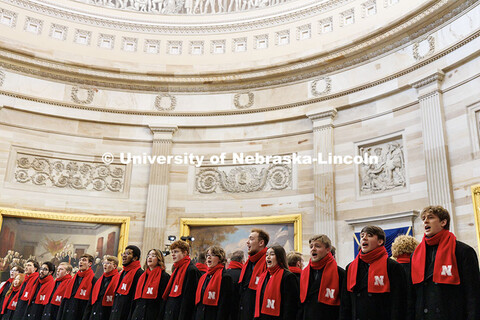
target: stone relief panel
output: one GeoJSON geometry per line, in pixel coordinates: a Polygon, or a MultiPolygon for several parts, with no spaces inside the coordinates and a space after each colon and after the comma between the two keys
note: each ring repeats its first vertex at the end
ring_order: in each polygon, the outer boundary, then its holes
{"type": "Polygon", "coordinates": [[[12,28],[14,28],[16,27],[17,17],[18,16],[15,12],[1,8],[0,9],[0,23],[1,23],[8,26],[12,28]]]}
{"type": "Polygon", "coordinates": [[[413,47],[413,56],[416,60],[420,60],[432,54],[435,50],[435,40],[433,36],[428,36],[427,38],[414,44],[413,47]]]}
{"type": "Polygon", "coordinates": [[[15,158],[14,175],[14,182],[25,185],[29,185],[43,187],[79,190],[112,193],[121,193],[125,191],[126,169],[126,165],[122,164],[111,164],[107,165],[101,162],[78,160],[73,159],[71,160],[32,154],[17,152],[15,158]]]}
{"type": "Polygon", "coordinates": [[[4,73],[1,69],[0,71],[0,87],[3,86],[4,80],[5,82],[5,76],[6,78],[5,71],[4,73]]]}
{"type": "Polygon", "coordinates": [[[330,93],[332,88],[332,81],[330,77],[321,77],[312,81],[310,87],[312,96],[316,97],[330,93]]]}
{"type": "Polygon", "coordinates": [[[94,97],[95,91],[93,88],[89,88],[74,86],[71,90],[71,98],[73,102],[80,104],[88,104],[92,103],[94,97]]]}
{"type": "Polygon", "coordinates": [[[248,93],[241,93],[243,94],[238,93],[234,95],[234,106],[238,109],[244,109],[252,107],[254,103],[254,93],[250,92],[246,92],[248,93]]]}
{"type": "Polygon", "coordinates": [[[162,93],[158,95],[157,95],[155,99],[155,103],[154,104],[156,109],[160,111],[170,111],[175,109],[177,101],[175,96],[171,95],[167,93],[162,93]]]}
{"type": "Polygon", "coordinates": [[[292,189],[292,164],[266,164],[264,165],[225,166],[219,167],[196,168],[195,175],[195,187],[194,192],[199,194],[222,193],[248,193],[260,191],[266,191],[292,189]]]}
{"type": "Polygon", "coordinates": [[[375,194],[403,189],[407,188],[406,161],[402,136],[397,136],[361,145],[357,145],[359,155],[377,156],[379,162],[375,164],[363,164],[359,165],[359,195],[362,196],[375,194]]]}
{"type": "Polygon", "coordinates": [[[186,15],[202,14],[231,13],[275,6],[293,0],[74,0],[74,1],[91,4],[99,6],[124,10],[128,10],[158,14],[188,14],[186,15]]]}

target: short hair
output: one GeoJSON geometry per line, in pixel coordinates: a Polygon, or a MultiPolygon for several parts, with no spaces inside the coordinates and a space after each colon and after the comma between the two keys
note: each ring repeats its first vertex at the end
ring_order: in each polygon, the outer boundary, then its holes
{"type": "Polygon", "coordinates": [[[49,261],[45,261],[47,262],[43,262],[42,265],[47,265],[50,273],[51,271],[53,275],[55,271],[55,265],[51,262],[49,261]]]}
{"type": "Polygon", "coordinates": [[[400,235],[395,238],[395,239],[391,246],[392,256],[395,257],[406,254],[407,255],[411,255],[415,250],[419,243],[414,237],[406,235],[400,235]]]}
{"type": "MultiPolygon", "coordinates": [[[[201,252],[198,254],[197,261],[198,262],[204,264],[205,264],[206,260],[206,256],[205,252],[201,252]]],[[[207,250],[208,252],[208,249],[207,250]]]]}
{"type": "MultiPolygon", "coordinates": [[[[67,272],[68,273],[70,274],[71,273],[73,269],[72,265],[66,262],[62,262],[58,265],[60,266],[64,266],[67,272]]],[[[58,267],[57,268],[58,270],[58,267]]]]}
{"type": "Polygon", "coordinates": [[[285,249],[282,246],[278,245],[274,245],[268,248],[271,249],[274,251],[276,258],[277,264],[283,269],[288,270],[288,266],[285,249]]]}
{"type": "Polygon", "coordinates": [[[163,269],[165,269],[165,264],[164,257],[162,253],[159,249],[151,249],[147,251],[147,256],[145,260],[144,269],[145,270],[147,270],[148,266],[147,263],[148,257],[148,253],[149,255],[150,251],[154,251],[158,261],[157,264],[159,266],[163,269]]]}
{"type": "Polygon", "coordinates": [[[28,259],[26,262],[26,263],[31,262],[32,262],[34,266],[37,270],[37,272],[40,267],[39,263],[37,263],[39,262],[33,259],[28,259]]]}
{"type": "Polygon", "coordinates": [[[444,229],[449,230],[450,224],[450,215],[448,211],[449,210],[447,210],[441,206],[426,206],[422,211],[420,216],[422,220],[427,213],[431,213],[439,218],[440,221],[446,220],[447,221],[445,226],[444,229]]]}
{"type": "Polygon", "coordinates": [[[24,272],[24,268],[19,265],[16,265],[14,266],[10,269],[17,268],[18,273],[19,273],[23,274],[24,272]]]}
{"type": "Polygon", "coordinates": [[[110,262],[111,262],[118,267],[119,261],[117,257],[109,255],[108,254],[105,258],[105,260],[109,261],[110,262]]]}
{"type": "Polygon", "coordinates": [[[326,235],[322,234],[317,234],[319,235],[315,235],[309,239],[309,244],[310,244],[315,241],[318,241],[325,245],[325,248],[329,248],[332,246],[330,238],[326,235]]]}
{"type": "Polygon", "coordinates": [[[244,252],[241,250],[237,250],[233,252],[231,257],[230,260],[232,261],[236,261],[242,263],[244,259],[244,252]]]}
{"type": "Polygon", "coordinates": [[[287,260],[288,266],[296,266],[299,261],[300,263],[303,259],[302,254],[299,252],[292,251],[287,254],[287,260]]]}
{"type": "Polygon", "coordinates": [[[211,255],[216,256],[218,257],[220,261],[218,262],[221,264],[226,264],[227,261],[226,256],[224,249],[219,246],[211,246],[206,250],[207,254],[209,250],[211,253],[211,255]]]}
{"type": "MultiPolygon", "coordinates": [[[[19,276],[20,280],[20,282],[19,286],[21,287],[23,283],[26,276],[24,273],[20,273],[16,276],[19,276]]],[[[14,288],[13,281],[7,292],[5,296],[6,298],[13,290],[14,288]]]]}
{"type": "Polygon", "coordinates": [[[128,249],[132,250],[133,254],[133,257],[137,257],[137,260],[139,260],[141,255],[141,251],[137,246],[133,245],[128,245],[125,249],[126,250],[128,249]]]}
{"type": "Polygon", "coordinates": [[[177,248],[181,250],[183,252],[187,251],[187,254],[189,254],[189,250],[190,248],[189,244],[185,241],[181,240],[175,240],[170,246],[170,251],[171,251],[177,248]]]}
{"type": "Polygon", "coordinates": [[[79,259],[83,258],[87,258],[89,262],[93,264],[94,262],[94,257],[92,255],[85,253],[81,255],[79,259]]]}
{"type": "Polygon", "coordinates": [[[331,251],[332,256],[335,257],[336,251],[335,245],[334,247],[332,244],[331,248],[330,253],[331,251]]]}
{"type": "Polygon", "coordinates": [[[360,233],[365,233],[370,234],[374,236],[376,235],[377,236],[379,240],[383,240],[383,244],[381,245],[385,245],[386,237],[385,233],[383,229],[377,226],[370,225],[368,226],[363,227],[360,233]]]}
{"type": "Polygon", "coordinates": [[[264,246],[267,246],[268,243],[270,238],[269,234],[265,231],[263,229],[253,228],[252,230],[251,228],[251,233],[255,232],[259,234],[258,235],[259,240],[263,240],[264,242],[264,246]]]}

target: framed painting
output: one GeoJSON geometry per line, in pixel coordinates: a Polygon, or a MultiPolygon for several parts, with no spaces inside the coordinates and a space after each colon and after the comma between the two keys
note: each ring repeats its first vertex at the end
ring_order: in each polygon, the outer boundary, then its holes
{"type": "Polygon", "coordinates": [[[195,238],[191,243],[192,247],[191,258],[197,257],[199,252],[205,251],[210,245],[218,245],[225,249],[228,258],[235,250],[243,250],[247,258],[247,251],[246,242],[252,228],[259,228],[267,231],[270,237],[269,245],[278,244],[284,247],[287,253],[292,250],[301,251],[302,243],[302,226],[300,214],[291,215],[260,217],[227,219],[219,218],[203,218],[181,219],[181,236],[189,236],[195,238]]]}
{"type": "Polygon", "coordinates": [[[476,228],[477,242],[479,250],[480,250],[480,184],[476,185],[471,186],[472,198],[474,212],[474,216],[476,228]]]}
{"type": "Polygon", "coordinates": [[[128,217],[81,215],[0,208],[0,270],[8,270],[11,264],[20,264],[31,257],[40,262],[51,261],[57,265],[61,262],[70,262],[75,268],[75,262],[82,254],[87,253],[102,259],[104,255],[113,255],[121,258],[121,254],[127,244],[130,218],[128,217]]]}

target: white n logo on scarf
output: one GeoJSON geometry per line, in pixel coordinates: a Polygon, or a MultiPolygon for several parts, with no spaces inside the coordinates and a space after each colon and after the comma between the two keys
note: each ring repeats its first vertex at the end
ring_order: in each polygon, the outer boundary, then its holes
{"type": "Polygon", "coordinates": [[[62,296],[58,296],[58,294],[55,299],[56,302],[60,302],[62,298],[62,296]]]}
{"type": "Polygon", "coordinates": [[[276,300],[271,299],[267,299],[267,304],[266,308],[275,309],[274,305],[275,301],[276,300]]]}
{"type": "Polygon", "coordinates": [[[442,265],[442,270],[441,275],[452,276],[452,265],[442,265]]]}
{"type": "Polygon", "coordinates": [[[257,276],[255,281],[255,285],[257,285],[259,281],[260,277],[258,276],[257,276]]]}
{"type": "Polygon", "coordinates": [[[215,294],[216,292],[209,291],[208,294],[208,299],[215,300],[215,294]]]}
{"type": "Polygon", "coordinates": [[[374,285],[377,286],[384,286],[384,276],[374,276],[374,285]]]}
{"type": "Polygon", "coordinates": [[[329,298],[334,299],[334,295],[335,289],[326,288],[326,292],[325,297],[329,298]]]}
{"type": "Polygon", "coordinates": [[[41,301],[45,300],[46,295],[45,297],[45,295],[40,295],[40,299],[39,300],[41,301]]]}
{"type": "Polygon", "coordinates": [[[16,307],[17,303],[15,300],[13,303],[12,301],[12,307],[16,307]]]}
{"type": "Polygon", "coordinates": [[[113,296],[111,295],[107,295],[106,298],[106,302],[113,302],[113,296]]]}
{"type": "Polygon", "coordinates": [[[122,283],[121,290],[126,290],[127,288],[127,284],[126,283],[122,283]]]}
{"type": "Polygon", "coordinates": [[[175,285],[174,290],[175,294],[178,290],[178,285],[175,285]]]}
{"type": "Polygon", "coordinates": [[[29,297],[28,296],[28,292],[25,292],[24,297],[25,298],[29,297]]]}
{"type": "Polygon", "coordinates": [[[88,290],[84,289],[81,289],[80,295],[85,296],[86,296],[86,291],[88,290]]]}
{"type": "Polygon", "coordinates": [[[153,294],[153,289],[155,288],[151,287],[148,287],[147,289],[147,293],[145,294],[153,294]]]}

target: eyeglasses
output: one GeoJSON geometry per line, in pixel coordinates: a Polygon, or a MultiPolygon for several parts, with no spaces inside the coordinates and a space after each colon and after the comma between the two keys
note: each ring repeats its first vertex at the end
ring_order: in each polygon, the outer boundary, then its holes
{"type": "Polygon", "coordinates": [[[43,271],[49,271],[49,269],[47,268],[42,267],[38,270],[43,271]]]}

